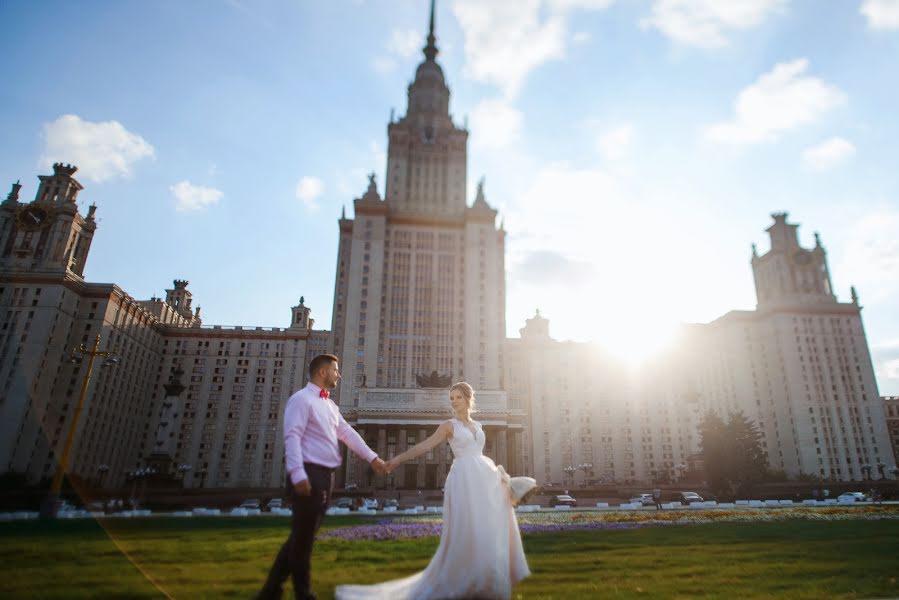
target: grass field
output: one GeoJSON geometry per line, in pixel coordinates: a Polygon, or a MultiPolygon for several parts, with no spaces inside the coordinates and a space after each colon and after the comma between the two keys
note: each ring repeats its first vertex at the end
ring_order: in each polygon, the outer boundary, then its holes
{"type": "MultiPolygon", "coordinates": [[[[533,575],[515,589],[516,598],[886,598],[899,597],[899,520],[789,520],[780,522],[696,524],[616,530],[592,530],[525,533],[524,544],[533,575]]],[[[251,598],[258,589],[289,527],[287,518],[213,518],[191,519],[155,518],[136,520],[77,521],[0,523],[0,597],[5,598],[251,598]]],[[[316,543],[313,571],[316,591],[320,598],[331,598],[335,584],[377,582],[410,574],[425,567],[438,542],[436,537],[382,541],[327,539],[316,543]]],[[[328,517],[327,528],[346,527],[368,522],[356,517],[328,517]]]]}

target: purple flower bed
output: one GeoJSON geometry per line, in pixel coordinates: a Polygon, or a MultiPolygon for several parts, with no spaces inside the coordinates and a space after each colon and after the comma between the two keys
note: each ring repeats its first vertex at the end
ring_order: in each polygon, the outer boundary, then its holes
{"type": "Polygon", "coordinates": [[[519,526],[521,533],[531,533],[554,532],[576,530],[599,530],[622,529],[633,529],[637,528],[676,525],[676,523],[642,522],[644,523],[616,523],[594,522],[587,522],[583,523],[554,523],[522,524],[519,526]]]}
{"type": "MultiPolygon", "coordinates": [[[[380,519],[377,525],[361,525],[345,527],[339,527],[325,531],[319,536],[320,540],[336,539],[349,541],[354,540],[380,540],[413,539],[436,536],[440,535],[442,527],[441,522],[419,522],[413,523],[393,522],[392,518],[380,519]]],[[[520,524],[521,533],[532,533],[555,532],[574,530],[599,530],[630,529],[654,526],[672,525],[676,523],[619,523],[584,522],[580,523],[552,523],[520,524]]]]}
{"type": "Polygon", "coordinates": [[[431,523],[388,523],[373,525],[363,525],[335,528],[324,532],[318,536],[320,540],[334,539],[349,540],[380,540],[413,539],[440,535],[442,526],[441,522],[431,523]]]}

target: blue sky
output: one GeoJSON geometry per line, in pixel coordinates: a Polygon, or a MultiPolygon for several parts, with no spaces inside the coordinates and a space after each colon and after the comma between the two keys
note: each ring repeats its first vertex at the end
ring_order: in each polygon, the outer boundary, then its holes
{"type": "MultiPolygon", "coordinates": [[[[453,117],[469,124],[469,196],[484,175],[488,202],[500,209],[508,232],[508,332],[513,336],[538,306],[558,339],[591,339],[631,355],[653,346],[675,322],[708,322],[733,309],[751,309],[756,305],[749,260],[751,242],[766,252],[770,212],[788,211],[807,247],[820,231],[839,299],[849,300],[849,285],[857,285],[882,394],[899,395],[899,116],[899,0],[442,0],[437,7],[438,58],[450,84],[453,117]]],[[[0,1],[0,54],[5,76],[0,98],[0,184],[22,179],[25,200],[55,159],[77,164],[83,204],[97,203],[100,223],[86,271],[89,281],[115,282],[138,299],[162,294],[174,278],[187,278],[207,324],[287,326],[291,307],[303,294],[320,326],[329,328],[339,211],[364,191],[368,171],[384,179],[387,117],[405,112],[405,89],[420,59],[428,12],[426,0],[220,0],[132,2],[32,2],[0,1]]]]}

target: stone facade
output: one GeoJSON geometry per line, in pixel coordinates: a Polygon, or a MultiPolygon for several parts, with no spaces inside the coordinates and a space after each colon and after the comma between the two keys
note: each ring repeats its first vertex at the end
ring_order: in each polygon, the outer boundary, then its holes
{"type": "Polygon", "coordinates": [[[142,466],[154,451],[166,455],[170,465],[189,464],[185,485],[230,486],[278,486],[284,479],[282,438],[279,432],[283,404],[291,392],[306,382],[305,364],[331,345],[328,331],[314,331],[310,311],[302,301],[292,309],[290,328],[203,326],[186,281],[176,279],[164,298],[137,301],[116,285],[85,282],[82,275],[96,223],[93,205],[86,217],[78,212],[75,199],[82,186],[74,179],[75,167],[55,164],[53,176],[43,176],[34,202],[18,202],[18,183],[0,207],[0,397],[0,460],[4,470],[25,473],[30,482],[53,476],[79,398],[87,360],[71,361],[73,347],[90,346],[99,334],[101,350],[111,351],[118,359],[118,365],[94,366],[68,469],[82,478],[109,486],[122,485],[129,471],[142,466]],[[175,404],[166,391],[172,370],[183,370],[181,401],[175,404]]]}

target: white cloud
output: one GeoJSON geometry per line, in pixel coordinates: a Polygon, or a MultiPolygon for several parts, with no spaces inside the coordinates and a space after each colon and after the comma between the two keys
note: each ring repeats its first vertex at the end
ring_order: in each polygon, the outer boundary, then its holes
{"type": "Polygon", "coordinates": [[[313,176],[303,176],[297,181],[295,192],[296,198],[302,201],[310,211],[317,211],[319,206],[316,200],[324,191],[324,184],[321,179],[313,176]]]}
{"type": "Polygon", "coordinates": [[[193,184],[185,180],[170,186],[170,190],[176,200],[176,211],[192,211],[201,210],[218,203],[223,196],[223,192],[215,188],[193,184]]]}
{"type": "Polygon", "coordinates": [[[712,125],[706,131],[708,137],[715,141],[725,143],[756,143],[776,140],[781,132],[817,121],[827,112],[846,102],[846,94],[841,90],[817,78],[805,75],[809,63],[807,59],[803,58],[784,63],[779,63],[769,72],[762,75],[757,81],[740,92],[735,102],[735,116],[733,120],[712,125]]]}
{"type": "Polygon", "coordinates": [[[464,51],[466,60],[463,71],[466,76],[476,81],[497,85],[510,97],[516,95],[529,72],[547,61],[560,58],[564,55],[565,21],[559,14],[551,14],[544,20],[540,19],[540,0],[498,0],[485,3],[480,0],[459,0],[453,6],[453,11],[462,28],[465,40],[464,51]]]}
{"type": "Polygon", "coordinates": [[[603,10],[609,7],[616,0],[549,0],[549,6],[551,10],[558,11],[577,10],[575,9],[586,10],[603,10]]]}
{"type": "Polygon", "coordinates": [[[623,124],[605,132],[600,135],[597,142],[600,155],[607,160],[619,160],[625,158],[630,154],[634,141],[635,135],[633,126],[629,124],[623,124]]]}
{"type": "Polygon", "coordinates": [[[554,250],[544,250],[540,249],[529,253],[514,267],[514,274],[520,283],[531,284],[543,286],[549,285],[582,286],[589,283],[596,275],[593,265],[588,262],[572,259],[554,250]]]}
{"type": "Polygon", "coordinates": [[[883,361],[883,367],[882,371],[884,376],[888,379],[899,379],[899,359],[883,361]]]}
{"type": "Polygon", "coordinates": [[[522,112],[514,108],[504,98],[484,99],[474,108],[471,117],[471,128],[474,145],[491,148],[499,148],[507,146],[516,141],[520,134],[523,117],[522,112]]]}
{"type": "Polygon", "coordinates": [[[425,43],[421,32],[411,29],[405,30],[394,30],[387,45],[389,51],[394,54],[403,58],[411,58],[420,52],[425,43]]]}
{"type": "Polygon", "coordinates": [[[840,165],[851,159],[856,153],[856,147],[852,143],[845,139],[840,137],[834,137],[803,151],[802,156],[803,162],[808,166],[817,170],[826,170],[840,165]]]}
{"type": "Polygon", "coordinates": [[[588,42],[592,37],[590,33],[585,31],[580,31],[575,33],[572,37],[572,41],[576,44],[582,44],[588,42]]]}
{"type": "Polygon", "coordinates": [[[43,126],[44,149],[40,158],[41,167],[46,168],[55,162],[70,163],[78,167],[82,177],[95,182],[102,182],[113,178],[130,176],[132,165],[140,159],[148,157],[152,158],[155,154],[154,148],[141,136],[128,131],[119,121],[92,122],[83,120],[78,115],[66,114],[43,126]]]}
{"type": "Polygon", "coordinates": [[[732,30],[744,30],[758,26],[771,15],[781,10],[786,5],[786,0],[656,0],[653,5],[651,16],[642,20],[641,26],[655,28],[674,41],[688,45],[709,48],[721,47],[728,44],[727,34],[732,30]]]}
{"type": "Polygon", "coordinates": [[[899,228],[899,210],[889,207],[885,207],[866,215],[850,226],[842,255],[841,263],[834,272],[851,273],[852,281],[856,286],[864,302],[873,303],[884,301],[899,293],[899,237],[895,236],[899,228]]]}
{"type": "Polygon", "coordinates": [[[869,28],[876,30],[899,30],[899,0],[864,0],[860,8],[860,12],[867,18],[869,28]]]}
{"type": "MultiPolygon", "coordinates": [[[[479,0],[456,0],[452,9],[463,31],[465,61],[463,72],[469,79],[498,86],[509,99],[517,94],[529,73],[546,62],[563,58],[569,38],[567,31],[570,12],[574,10],[601,10],[607,8],[614,0],[493,0],[486,2],[479,0]]],[[[585,42],[582,34],[574,41],[585,42]]]]}
{"type": "Polygon", "coordinates": [[[420,52],[425,43],[424,37],[421,32],[411,29],[402,30],[398,29],[392,31],[390,36],[385,45],[386,53],[377,54],[371,58],[371,64],[375,71],[382,74],[392,73],[398,66],[398,60],[409,60],[420,52]]]}

